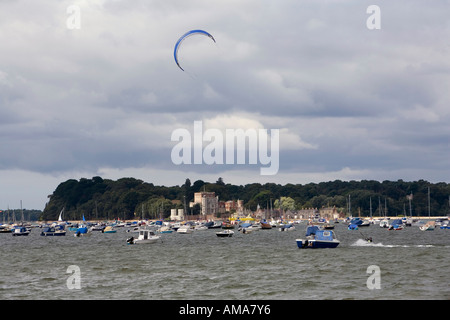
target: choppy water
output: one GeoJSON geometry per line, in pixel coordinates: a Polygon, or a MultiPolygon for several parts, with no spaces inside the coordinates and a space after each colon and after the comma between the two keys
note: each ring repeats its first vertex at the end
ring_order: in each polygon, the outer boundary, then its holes
{"type": "Polygon", "coordinates": [[[131,235],[121,228],[114,234],[104,234],[95,231],[91,237],[74,238],[69,231],[65,237],[41,237],[39,229],[33,229],[29,237],[14,237],[10,234],[0,234],[0,299],[127,299],[198,300],[221,299],[227,300],[314,299],[450,299],[449,279],[450,271],[450,230],[421,231],[416,227],[408,227],[403,230],[391,231],[374,225],[352,231],[346,229],[346,225],[340,224],[334,229],[341,243],[337,249],[302,250],[297,248],[295,239],[304,236],[305,225],[297,225],[295,231],[281,232],[277,229],[256,231],[250,234],[240,234],[236,229],[233,238],[219,238],[215,235],[216,229],[197,231],[192,234],[162,234],[162,242],[145,245],[126,245],[126,239],[131,235]],[[378,266],[380,271],[379,283],[380,289],[368,289],[367,280],[373,274],[368,272],[368,266],[378,266]],[[74,274],[67,268],[78,265],[80,273],[80,289],[70,288],[74,274]],[[374,242],[370,244],[364,241],[361,233],[373,237],[374,242]]]}

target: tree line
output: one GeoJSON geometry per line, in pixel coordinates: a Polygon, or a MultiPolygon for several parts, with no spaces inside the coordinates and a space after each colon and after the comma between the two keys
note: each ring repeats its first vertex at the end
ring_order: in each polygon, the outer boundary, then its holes
{"type": "Polygon", "coordinates": [[[243,200],[245,209],[254,211],[258,208],[267,209],[279,207],[284,202],[289,204],[290,209],[297,210],[311,208],[336,207],[342,212],[348,214],[350,209],[353,215],[369,216],[371,206],[373,215],[399,216],[405,213],[409,216],[410,209],[408,196],[412,194],[411,211],[413,216],[428,216],[429,207],[431,216],[444,216],[450,212],[450,183],[431,183],[424,180],[408,182],[402,180],[381,182],[372,180],[352,181],[344,181],[338,180],[318,183],[298,184],[253,183],[244,185],[235,185],[227,183],[220,177],[215,183],[198,180],[193,183],[188,179],[180,186],[159,186],[131,177],[119,179],[115,181],[96,176],[90,179],[82,178],[80,180],[70,179],[58,185],[41,215],[40,219],[48,221],[57,219],[60,212],[64,207],[64,219],[68,220],[95,219],[105,219],[166,218],[170,216],[170,210],[184,208],[190,213],[199,214],[199,206],[189,209],[189,202],[194,200],[194,193],[202,191],[215,192],[220,201],[235,200],[243,200]],[[430,190],[430,208],[428,204],[428,190],[430,190]]]}

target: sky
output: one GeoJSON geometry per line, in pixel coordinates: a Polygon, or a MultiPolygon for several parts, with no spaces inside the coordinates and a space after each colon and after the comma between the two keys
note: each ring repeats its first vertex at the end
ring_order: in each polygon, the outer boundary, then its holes
{"type": "MultiPolygon", "coordinates": [[[[24,208],[43,210],[50,195],[62,181],[99,176],[114,180],[124,177],[132,177],[158,185],[182,185],[186,179],[214,182],[221,176],[226,183],[241,185],[265,182],[302,184],[337,180],[390,180],[450,182],[450,18],[450,1],[436,0],[431,4],[424,0],[380,1],[342,0],[152,1],[148,0],[24,1],[1,0],[0,5],[0,208],[19,208],[22,199],[24,208]],[[274,175],[262,175],[260,158],[257,163],[174,164],[172,151],[179,141],[172,141],[172,133],[179,128],[194,135],[194,121],[201,121],[204,131],[223,134],[214,136],[215,141],[224,137],[227,129],[279,131],[279,167],[274,175]],[[173,54],[175,43],[185,32],[196,29],[206,30],[217,42],[203,36],[192,36],[183,41],[177,56],[185,72],[176,65],[173,54]],[[367,11],[370,5],[376,5],[379,11],[367,11]]],[[[205,139],[202,148],[210,143],[205,139]]]]}

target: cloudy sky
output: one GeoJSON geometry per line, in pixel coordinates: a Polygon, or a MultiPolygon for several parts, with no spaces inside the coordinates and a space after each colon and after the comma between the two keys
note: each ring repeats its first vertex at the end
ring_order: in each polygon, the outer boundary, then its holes
{"type": "Polygon", "coordinates": [[[25,208],[43,209],[48,197],[62,180],[100,175],[105,178],[133,177],[156,184],[170,186],[183,184],[186,178],[214,182],[221,176],[226,183],[243,184],[255,182],[302,183],[336,180],[424,180],[450,182],[450,25],[448,0],[369,1],[353,0],[265,1],[261,0],[171,1],[132,0],[40,1],[1,0],[0,9],[0,208],[18,208],[22,199],[25,208]],[[181,128],[193,133],[195,121],[202,121],[204,129],[216,129],[224,133],[228,129],[279,129],[279,169],[276,175],[260,175],[261,165],[194,164],[174,165],[170,153],[177,143],[170,140],[174,130],[181,128]],[[173,55],[174,45],[180,36],[191,29],[201,29],[213,34],[216,44],[204,36],[193,36],[183,42],[178,55],[185,72],[177,67],[173,55]],[[372,17],[366,10],[373,3],[380,8],[380,29],[369,29],[366,21],[372,17]]]}

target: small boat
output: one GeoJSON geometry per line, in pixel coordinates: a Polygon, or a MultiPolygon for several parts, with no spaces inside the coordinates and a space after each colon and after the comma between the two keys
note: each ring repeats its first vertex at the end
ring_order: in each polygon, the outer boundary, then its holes
{"type": "Polygon", "coordinates": [[[284,225],[280,225],[279,230],[280,231],[291,231],[295,230],[295,226],[294,226],[291,224],[282,224],[284,225]]]}
{"type": "Polygon", "coordinates": [[[98,225],[95,225],[91,227],[91,231],[104,231],[105,227],[105,225],[100,224],[96,224],[98,225]]]}
{"type": "Polygon", "coordinates": [[[389,224],[388,229],[389,230],[403,230],[403,228],[404,228],[402,219],[395,219],[389,224]]]}
{"type": "Polygon", "coordinates": [[[388,228],[389,226],[389,220],[385,219],[383,220],[381,220],[379,225],[380,225],[381,228],[388,228]]]}
{"type": "Polygon", "coordinates": [[[371,224],[369,220],[362,220],[362,223],[358,226],[361,227],[369,227],[370,225],[371,224]]]}
{"type": "Polygon", "coordinates": [[[17,226],[12,229],[12,235],[15,236],[28,236],[30,232],[26,227],[21,226],[17,226]]]}
{"type": "Polygon", "coordinates": [[[209,230],[207,229],[209,228],[204,225],[195,225],[193,229],[196,231],[198,231],[209,230]]]}
{"type": "Polygon", "coordinates": [[[354,224],[349,224],[348,229],[349,230],[358,230],[358,228],[359,230],[358,225],[354,224]]]}
{"type": "Polygon", "coordinates": [[[168,226],[162,226],[159,231],[161,233],[172,233],[173,231],[173,229],[168,226]]]}
{"type": "Polygon", "coordinates": [[[127,239],[127,243],[130,244],[148,244],[157,242],[160,238],[153,230],[145,229],[140,229],[139,232],[138,238],[136,239],[133,237],[127,239]]]}
{"type": "Polygon", "coordinates": [[[246,228],[243,228],[241,227],[237,230],[244,234],[249,234],[253,232],[254,230],[254,229],[250,227],[246,228]]]}
{"type": "Polygon", "coordinates": [[[219,237],[233,237],[231,236],[235,233],[234,232],[233,230],[225,229],[225,230],[218,232],[216,232],[216,235],[219,237]]]}
{"type": "Polygon", "coordinates": [[[331,230],[321,230],[316,226],[308,226],[306,232],[305,239],[296,239],[296,241],[298,248],[335,248],[339,245],[340,241],[336,239],[335,233],[331,230]]]}
{"type": "Polygon", "coordinates": [[[66,235],[66,231],[64,228],[64,227],[58,225],[54,227],[45,227],[41,233],[40,235],[43,236],[64,236],[66,235]]]}
{"type": "Polygon", "coordinates": [[[222,224],[222,229],[234,229],[235,227],[235,225],[234,225],[229,222],[226,222],[222,224]]]}
{"type": "Polygon", "coordinates": [[[1,225],[3,226],[0,226],[0,233],[11,233],[12,231],[12,230],[9,226],[5,225],[1,225]]]}
{"type": "Polygon", "coordinates": [[[177,229],[177,233],[184,234],[190,234],[194,231],[193,230],[189,224],[185,224],[187,225],[183,225],[177,229]]]}
{"type": "Polygon", "coordinates": [[[222,226],[222,221],[216,220],[216,222],[215,220],[211,226],[208,226],[209,229],[214,228],[221,228],[222,226]]]}
{"type": "Polygon", "coordinates": [[[270,223],[264,222],[260,222],[261,228],[262,229],[266,230],[271,229],[272,229],[272,225],[270,223]]]}
{"type": "Polygon", "coordinates": [[[450,229],[450,225],[449,220],[445,220],[447,221],[443,221],[440,227],[440,229],[450,229]]]}
{"type": "Polygon", "coordinates": [[[110,226],[105,227],[102,231],[102,233],[116,233],[116,229],[115,231],[114,227],[110,226]]]}
{"type": "Polygon", "coordinates": [[[433,231],[435,228],[435,221],[430,221],[425,224],[419,227],[420,230],[423,231],[433,231]]]}
{"type": "Polygon", "coordinates": [[[331,230],[335,228],[335,225],[332,223],[326,223],[323,225],[323,229],[326,230],[331,230]]]}

